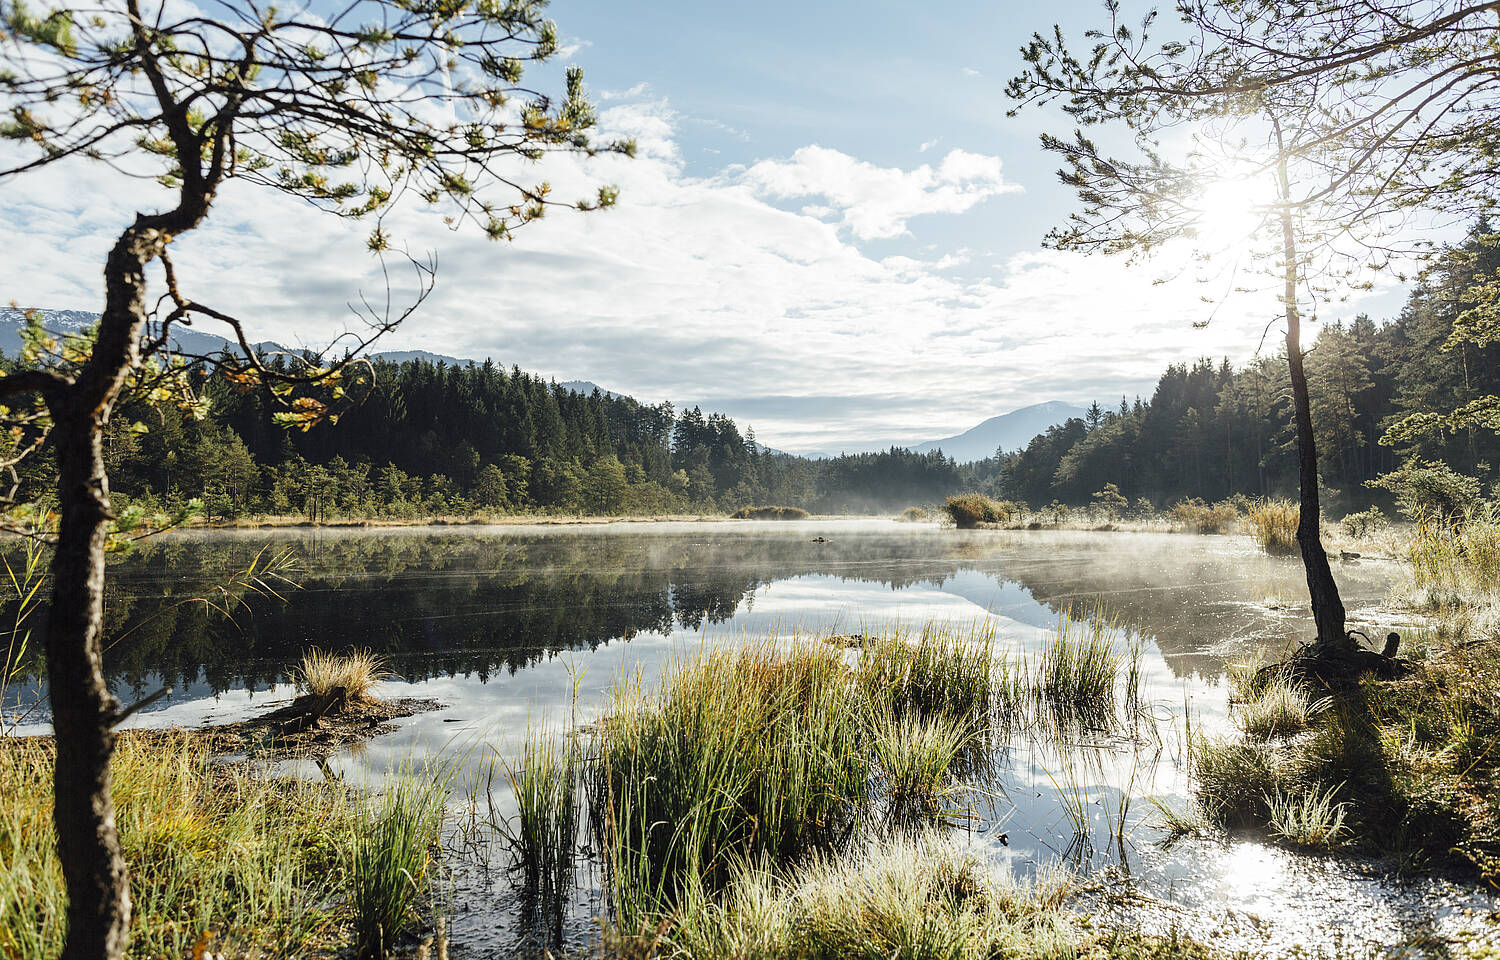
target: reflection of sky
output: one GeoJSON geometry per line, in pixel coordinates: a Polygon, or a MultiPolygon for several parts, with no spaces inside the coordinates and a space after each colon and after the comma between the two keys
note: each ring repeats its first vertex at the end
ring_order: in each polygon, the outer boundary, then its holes
{"type": "MultiPolygon", "coordinates": [[[[643,537],[628,556],[660,563],[653,546],[713,562],[676,568],[675,589],[708,586],[729,566],[751,571],[760,580],[721,621],[697,630],[649,631],[535,659],[523,668],[381,683],[379,696],[431,698],[446,706],[399,721],[395,732],[338,754],[331,765],[352,781],[374,785],[388,772],[426,763],[455,764],[459,795],[485,791],[501,815],[513,807],[495,762],[512,756],[530,727],[560,731],[596,719],[618,683],[653,684],[671,664],[710,645],[922,625],[934,621],[994,629],[998,653],[1033,658],[1058,622],[1057,606],[1081,614],[1093,603],[1172,634],[1172,657],[1164,655],[1155,635],[1142,637],[1142,691],[1148,720],[1135,735],[1103,739],[1018,736],[1007,745],[997,779],[971,802],[977,818],[963,835],[1000,870],[1024,876],[1067,860],[1091,873],[1122,862],[1117,822],[1125,804],[1124,866],[1155,896],[1224,918],[1221,909],[1263,916],[1280,935],[1317,925],[1337,928],[1341,910],[1364,918],[1377,936],[1392,937],[1411,920],[1410,894],[1336,864],[1306,869],[1307,859],[1256,843],[1189,842],[1161,851],[1150,797],[1181,808],[1190,794],[1184,771],[1186,715],[1196,730],[1223,730],[1229,723],[1219,665],[1270,637],[1295,636],[1304,620],[1295,609],[1268,612],[1256,601],[1265,596],[1296,598],[1301,576],[1294,562],[1267,558],[1232,538],[1113,535],[988,535],[857,522],[747,527],[707,524],[666,529],[679,539],[643,537]],[[733,546],[749,535],[805,540],[816,532],[840,537],[843,552],[814,555],[813,571],[778,576],[776,566],[742,559],[733,546]],[[863,559],[857,537],[894,533],[910,539],[881,542],[879,555],[863,559]],[[1086,826],[1079,836],[1065,800],[1074,797],[1086,826]],[[956,551],[933,557],[934,539],[956,551]],[[913,583],[891,588],[880,577],[913,583]]],[[[140,725],[166,726],[228,721],[274,709],[293,695],[288,686],[215,693],[200,677],[162,707],[132,719],[140,725]]],[[[585,557],[607,538],[630,537],[637,530],[616,528],[526,530],[527,538],[570,537],[585,557]]],[[[1369,568],[1339,571],[1355,604],[1379,597],[1383,574],[1369,568]]],[[[446,625],[485,612],[467,608],[419,612],[434,649],[442,649],[446,625]]],[[[435,572],[416,567],[391,584],[418,592],[437,578],[473,576],[463,565],[435,572]]],[[[1253,926],[1230,944],[1255,948],[1270,942],[1253,926]]],[[[375,590],[385,583],[374,571],[345,574],[375,590]]],[[[137,692],[117,682],[117,695],[131,700],[137,692]]]]}

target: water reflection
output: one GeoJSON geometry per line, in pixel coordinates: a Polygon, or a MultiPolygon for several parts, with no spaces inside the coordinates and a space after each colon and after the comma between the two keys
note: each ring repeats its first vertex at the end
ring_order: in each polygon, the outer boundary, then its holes
{"type": "MultiPolygon", "coordinates": [[[[109,635],[130,634],[105,655],[111,680],[123,698],[172,682],[178,692],[138,722],[161,725],[238,717],[286,697],[287,673],[307,646],[374,648],[398,675],[380,693],[438,699],[446,709],[411,717],[394,733],[335,757],[333,768],[350,779],[370,780],[415,758],[460,763],[460,790],[484,790],[502,817],[512,806],[504,788],[486,780],[485,758],[514,749],[528,723],[563,725],[594,719],[619,677],[655,678],[669,662],[706,644],[753,636],[829,633],[893,623],[984,621],[995,628],[1002,651],[1034,654],[1065,611],[1101,607],[1146,644],[1141,662],[1142,722],[1130,730],[1057,738],[1017,734],[999,750],[994,788],[974,809],[963,833],[998,869],[1026,873],[1064,859],[1090,875],[1130,875],[1137,889],[1175,905],[1161,923],[1213,931],[1258,918],[1226,943],[1255,949],[1323,926],[1339,930],[1343,913],[1365,917],[1385,942],[1437,915],[1444,897],[1479,904],[1468,891],[1419,895],[1340,865],[1302,869],[1307,860],[1255,843],[1190,841],[1163,851],[1148,796],[1181,806],[1187,797],[1185,730],[1225,724],[1224,663],[1257,647],[1282,647],[1310,633],[1299,564],[1261,554],[1244,538],[1173,535],[957,531],[876,521],[781,524],[626,524],[598,527],[223,532],[166,536],[113,566],[108,611],[109,635]],[[177,605],[242,567],[268,542],[301,558],[301,587],[282,604],[260,601],[229,626],[197,605],[177,605]],[[1306,912],[1322,889],[1339,890],[1339,898],[1306,912]]],[[[470,864],[454,881],[465,908],[453,927],[456,941],[499,957],[529,935],[501,856],[487,855],[470,864]]],[[[1390,570],[1376,562],[1340,564],[1336,572],[1354,620],[1373,611],[1387,591],[1390,570]]],[[[565,935],[577,944],[589,936],[599,909],[597,877],[579,882],[565,935]]],[[[25,703],[46,692],[34,678],[11,695],[25,703]]]]}

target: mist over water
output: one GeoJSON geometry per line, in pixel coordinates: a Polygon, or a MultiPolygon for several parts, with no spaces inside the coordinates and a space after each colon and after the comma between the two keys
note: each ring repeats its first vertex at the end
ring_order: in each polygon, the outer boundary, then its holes
{"type": "MultiPolygon", "coordinates": [[[[1462,888],[1397,886],[1372,869],[1297,856],[1251,839],[1189,840],[1163,850],[1152,798],[1181,807],[1187,802],[1186,732],[1226,725],[1225,665],[1261,649],[1276,652],[1312,634],[1300,564],[1260,553],[1246,537],[1122,533],[962,531],[882,520],[742,522],[206,532],[166,535],[113,564],[110,582],[108,678],[124,700],[171,684],[175,693],[135,722],[158,727],[237,719],[269,710],[291,697],[290,672],[306,648],[373,648],[396,676],[378,689],[380,697],[430,697],[446,706],[402,720],[397,731],[336,755],[330,769],[354,783],[377,784],[390,770],[426,762],[456,764],[459,794],[482,792],[502,815],[514,807],[492,761],[514,753],[528,727],[567,729],[596,719],[616,683],[636,678],[649,687],[669,664],[708,646],[774,637],[784,640],[938,622],[994,628],[997,654],[1034,657],[1062,619],[1103,613],[1139,643],[1144,727],[1068,737],[1017,731],[997,747],[994,781],[970,800],[959,834],[998,870],[1026,874],[1061,862],[1100,882],[1097,911],[1122,910],[1108,892],[1124,881],[1173,907],[1131,914],[1130,922],[1181,928],[1255,950],[1294,942],[1328,944],[1352,929],[1355,945],[1395,942],[1423,923],[1487,901],[1462,888]],[[183,600],[202,593],[267,547],[299,558],[298,586],[282,602],[259,597],[230,624],[183,600]]],[[[501,850],[493,849],[455,873],[455,943],[497,957],[529,937],[501,850]]],[[[1352,622],[1375,622],[1393,570],[1378,561],[1336,566],[1352,622]]],[[[575,945],[587,943],[601,908],[597,875],[586,866],[565,928],[575,945]]],[[[9,694],[8,715],[32,707],[29,730],[45,730],[44,688],[32,679],[9,694]]],[[[317,767],[292,763],[279,772],[319,776],[317,767]]]]}

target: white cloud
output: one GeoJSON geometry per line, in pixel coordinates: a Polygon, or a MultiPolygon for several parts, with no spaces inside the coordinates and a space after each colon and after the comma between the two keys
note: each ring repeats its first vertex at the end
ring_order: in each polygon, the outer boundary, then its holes
{"type": "MultiPolygon", "coordinates": [[[[595,214],[554,213],[503,245],[448,228],[422,204],[400,209],[386,226],[415,252],[437,251],[439,284],[424,309],[381,346],[495,360],[567,378],[586,378],[648,401],[694,401],[753,423],[763,440],[782,449],[818,449],[868,437],[913,441],[946,435],[999,412],[1047,399],[1085,400],[1146,391],[1166,364],[1204,354],[1243,358],[1252,351],[1276,299],[1241,296],[1224,305],[1207,331],[1189,327],[1208,313],[1198,284],[1182,280],[1152,285],[1160,271],[1057,252],[1030,252],[1005,259],[985,276],[963,267],[967,251],[933,249],[931,258],[869,256],[859,242],[900,233],[920,214],[989,216],[997,232],[1007,228],[1006,198],[980,209],[980,202],[1017,188],[1003,179],[999,159],[960,150],[914,170],[883,168],[821,146],[704,178],[686,175],[671,110],[663,103],[633,103],[605,110],[603,135],[636,135],[640,157],[550,158],[524,176],[551,181],[556,197],[584,196],[601,181],[620,184],[620,206],[595,214]],[[804,210],[783,209],[769,200],[811,200],[804,210]]],[[[226,186],[207,225],[179,239],[175,260],[188,295],[243,317],[254,338],[323,344],[352,322],[346,304],[361,292],[382,293],[378,265],[363,248],[367,226],[323,215],[290,198],[237,182],[226,186]]],[[[6,185],[0,196],[0,230],[11,238],[0,283],[0,303],[98,310],[102,257],[136,210],[166,201],[166,193],[87,163],[69,162],[6,185]]]]}
{"type": "Polygon", "coordinates": [[[911,171],[880,167],[832,149],[815,145],[800,148],[787,160],[763,160],[725,180],[746,184],[759,196],[779,200],[816,196],[826,201],[816,208],[838,210],[841,224],[862,240],[897,237],[906,232],[909,219],[915,216],[938,213],[959,214],[991,197],[1021,189],[1003,178],[1000,158],[954,149],[935,167],[925,164],[911,171]]]}
{"type": "Polygon", "coordinates": [[[625,99],[635,99],[643,96],[651,90],[648,82],[643,81],[626,89],[620,90],[602,90],[597,93],[597,99],[604,101],[611,101],[625,99]]]}
{"type": "Polygon", "coordinates": [[[936,146],[941,140],[941,138],[935,138],[935,139],[923,142],[919,147],[919,153],[925,153],[936,146]]]}
{"type": "Polygon", "coordinates": [[[962,74],[967,77],[977,77],[982,75],[980,70],[967,66],[961,68],[962,74]]]}

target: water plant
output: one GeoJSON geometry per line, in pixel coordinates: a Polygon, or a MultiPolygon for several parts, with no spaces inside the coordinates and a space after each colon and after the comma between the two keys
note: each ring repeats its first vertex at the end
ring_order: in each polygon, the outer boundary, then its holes
{"type": "Polygon", "coordinates": [[[518,806],[514,825],[502,828],[523,878],[523,891],[529,899],[547,905],[556,905],[566,896],[571,886],[579,813],[578,781],[581,775],[581,758],[574,738],[559,744],[558,738],[529,730],[518,761],[506,764],[506,776],[518,806]]]}
{"type": "Polygon", "coordinates": [[[946,716],[925,717],[909,713],[899,717],[886,715],[875,721],[871,733],[871,742],[876,764],[884,780],[889,813],[895,819],[935,812],[942,800],[957,791],[952,772],[958,758],[972,736],[962,722],[946,716]]]}
{"type": "Polygon", "coordinates": [[[1117,639],[1117,628],[1099,612],[1080,622],[1065,612],[1059,619],[1053,635],[1042,650],[1034,677],[1035,695],[1056,713],[1098,722],[1106,722],[1113,717],[1116,704],[1116,683],[1123,660],[1117,639]]]}
{"type": "Polygon", "coordinates": [[[1291,554],[1297,552],[1296,531],[1300,516],[1300,509],[1298,505],[1286,500],[1269,500],[1252,505],[1247,512],[1246,517],[1252,537],[1266,553],[1280,555],[1291,554]]]}
{"type": "Polygon", "coordinates": [[[1008,523],[1017,517],[1020,512],[1016,505],[1005,501],[998,501],[974,492],[947,497],[943,507],[949,518],[958,529],[972,529],[983,523],[1008,523]]]}
{"type": "Polygon", "coordinates": [[[589,772],[593,826],[610,872],[611,898],[627,924],[679,899],[686,877],[703,878],[711,887],[727,879],[732,864],[747,856],[788,856],[840,835],[863,810],[869,798],[868,762],[863,740],[868,723],[852,704],[848,672],[840,655],[825,645],[801,643],[786,652],[767,642],[731,650],[714,649],[672,665],[654,692],[645,692],[639,681],[620,683],[594,738],[589,772]]]}
{"type": "Polygon", "coordinates": [[[348,863],[349,891],[356,950],[363,957],[383,957],[389,954],[417,918],[417,907],[428,891],[433,848],[439,838],[451,775],[444,773],[417,775],[412,770],[398,773],[379,796],[364,801],[364,826],[355,837],[348,863]]]}
{"type": "Polygon", "coordinates": [[[924,716],[944,716],[961,722],[965,731],[976,735],[988,729],[993,718],[995,665],[993,625],[983,624],[965,628],[939,623],[925,625],[914,640],[900,625],[864,638],[855,667],[855,686],[877,708],[898,718],[914,713],[924,716]]]}

